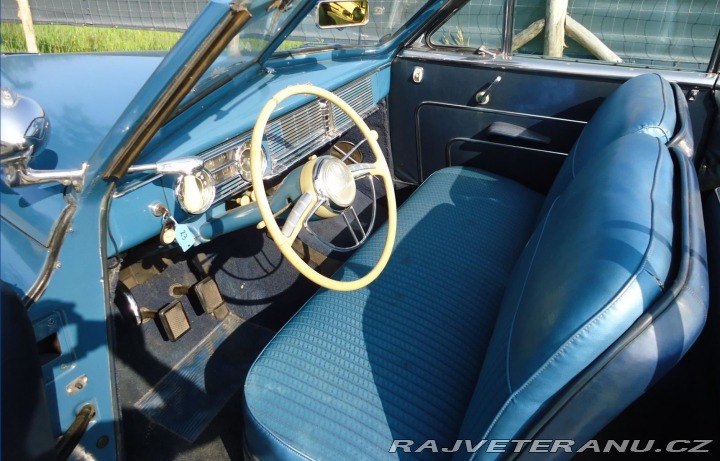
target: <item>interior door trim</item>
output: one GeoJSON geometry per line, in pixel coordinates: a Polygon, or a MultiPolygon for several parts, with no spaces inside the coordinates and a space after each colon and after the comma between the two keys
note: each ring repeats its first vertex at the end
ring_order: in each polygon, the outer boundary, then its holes
{"type": "Polygon", "coordinates": [[[422,151],[420,135],[420,112],[425,107],[438,107],[455,109],[476,112],[487,113],[533,119],[568,123],[572,123],[580,125],[586,125],[587,121],[582,121],[570,119],[548,116],[502,110],[478,107],[474,107],[457,104],[434,101],[424,101],[419,103],[415,110],[415,124],[416,146],[416,152],[418,175],[419,183],[425,180],[422,163],[422,151]]]}
{"type": "Polygon", "coordinates": [[[539,73],[585,77],[612,79],[624,81],[639,75],[650,73],[657,73],[669,81],[696,88],[712,89],[717,78],[717,74],[711,73],[627,66],[599,62],[597,63],[538,57],[514,56],[505,59],[499,56],[494,59],[489,59],[473,54],[467,50],[457,51],[435,50],[423,47],[405,49],[398,54],[398,58],[430,62],[439,62],[465,65],[469,67],[482,67],[492,69],[504,69],[523,70],[534,73],[539,73]]]}

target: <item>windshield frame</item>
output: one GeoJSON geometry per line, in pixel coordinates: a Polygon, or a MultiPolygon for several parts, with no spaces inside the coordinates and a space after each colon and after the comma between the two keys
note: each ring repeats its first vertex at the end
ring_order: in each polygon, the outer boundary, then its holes
{"type": "MultiPolygon", "coordinates": [[[[425,4],[418,9],[402,26],[397,29],[387,41],[374,45],[366,44],[325,44],[314,47],[305,47],[296,49],[277,51],[286,38],[292,34],[305,16],[284,31],[280,40],[273,42],[263,55],[260,62],[264,63],[270,60],[286,58],[327,51],[354,50],[365,50],[362,55],[372,55],[386,52],[389,49],[396,47],[405,43],[408,37],[414,35],[418,28],[424,24],[442,8],[454,0],[424,0],[425,4]]],[[[311,0],[313,10],[317,4],[317,0],[311,0]]],[[[368,7],[372,6],[373,0],[368,0],[368,7]]]]}
{"type": "MultiPolygon", "coordinates": [[[[289,0],[287,14],[291,15],[282,29],[275,36],[271,38],[266,47],[252,59],[229,66],[226,72],[220,74],[212,80],[200,79],[182,103],[177,107],[172,116],[174,118],[200,101],[206,98],[255,64],[262,69],[266,69],[266,63],[278,60],[289,59],[315,53],[331,51],[346,52],[346,56],[374,55],[388,52],[402,44],[443,7],[453,0],[425,0],[425,4],[419,8],[417,12],[384,43],[379,43],[374,46],[368,44],[354,45],[328,45],[283,51],[277,51],[286,38],[292,34],[298,26],[316,7],[318,0],[289,0]]],[[[239,36],[243,37],[243,30],[239,36]]]]}
{"type": "MultiPolygon", "coordinates": [[[[229,66],[226,71],[213,77],[203,75],[193,87],[184,100],[178,106],[172,114],[173,118],[210,95],[240,74],[255,65],[263,66],[269,49],[274,49],[279,46],[278,39],[287,35],[290,31],[294,30],[297,25],[315,6],[317,0],[283,0],[276,8],[282,8],[284,3],[287,9],[285,13],[290,15],[282,30],[268,41],[267,45],[254,57],[246,61],[240,61],[229,66]]],[[[266,10],[266,13],[256,20],[273,13],[266,10]]],[[[279,2],[268,0],[267,4],[272,5],[279,2]]],[[[242,39],[245,28],[237,35],[242,39]]],[[[216,61],[213,61],[208,70],[212,69],[216,61]]],[[[229,43],[225,45],[224,50],[228,47],[229,43]]]]}

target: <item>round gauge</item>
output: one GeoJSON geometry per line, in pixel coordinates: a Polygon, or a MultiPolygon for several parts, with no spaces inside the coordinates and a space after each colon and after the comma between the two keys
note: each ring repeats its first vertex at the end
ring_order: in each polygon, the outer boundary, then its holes
{"type": "MultiPolygon", "coordinates": [[[[248,141],[237,148],[236,155],[238,165],[238,169],[241,176],[245,181],[250,182],[252,181],[251,174],[250,147],[252,142],[248,141]]],[[[265,151],[263,147],[261,147],[262,170],[265,172],[267,169],[267,160],[265,151]]]]}
{"type": "Polygon", "coordinates": [[[175,191],[176,198],[182,209],[190,214],[199,214],[208,210],[214,201],[215,195],[215,182],[212,175],[204,168],[193,174],[180,176],[176,184],[175,191]]]}

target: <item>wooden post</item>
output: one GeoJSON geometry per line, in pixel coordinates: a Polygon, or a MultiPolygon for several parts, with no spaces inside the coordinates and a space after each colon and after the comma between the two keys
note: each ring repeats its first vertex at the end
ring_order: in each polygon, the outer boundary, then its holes
{"type": "Polygon", "coordinates": [[[568,15],[566,17],[566,29],[569,36],[599,59],[611,62],[622,62],[622,59],[616,54],[595,35],[581,24],[568,15]]]}
{"type": "Polygon", "coordinates": [[[532,40],[539,35],[542,31],[544,27],[545,23],[545,19],[539,19],[531,24],[525,29],[517,34],[515,36],[512,41],[512,50],[513,52],[517,50],[532,40]]]}
{"type": "Polygon", "coordinates": [[[562,57],[564,48],[565,22],[568,5],[568,0],[547,0],[545,27],[544,55],[552,57],[562,57]]]}
{"type": "Polygon", "coordinates": [[[228,51],[229,55],[235,57],[240,56],[242,52],[240,42],[239,35],[235,35],[231,40],[229,44],[228,45],[228,51]]]}
{"type": "Polygon", "coordinates": [[[17,0],[18,6],[18,16],[22,24],[26,43],[27,51],[30,53],[38,53],[38,49],[34,29],[31,12],[29,4],[29,0],[17,0]]]}

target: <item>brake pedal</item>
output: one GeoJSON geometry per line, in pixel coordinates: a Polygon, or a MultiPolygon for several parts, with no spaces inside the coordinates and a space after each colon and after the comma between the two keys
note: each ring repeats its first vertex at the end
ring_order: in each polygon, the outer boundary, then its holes
{"type": "Polygon", "coordinates": [[[177,340],[191,329],[191,326],[189,320],[181,302],[179,300],[169,304],[158,311],[157,315],[160,319],[162,325],[169,339],[173,342],[177,340]]]}
{"type": "Polygon", "coordinates": [[[223,320],[228,315],[229,311],[225,302],[221,294],[218,286],[212,277],[206,277],[194,286],[195,293],[204,311],[212,315],[217,320],[223,320]]]}

